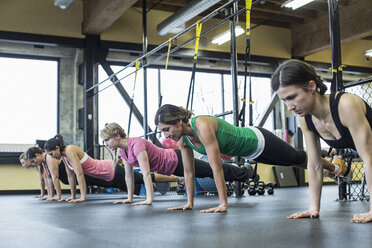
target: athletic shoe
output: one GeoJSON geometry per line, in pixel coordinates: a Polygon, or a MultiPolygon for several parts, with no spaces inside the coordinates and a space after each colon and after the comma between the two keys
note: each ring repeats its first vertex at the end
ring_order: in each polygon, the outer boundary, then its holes
{"type": "Polygon", "coordinates": [[[248,177],[246,181],[244,182],[248,184],[249,184],[250,181],[254,181],[256,183],[259,181],[260,177],[257,173],[257,163],[255,168],[254,169],[252,165],[248,163],[244,163],[244,165],[243,165],[248,171],[248,177]]]}
{"type": "Polygon", "coordinates": [[[333,157],[333,161],[332,162],[334,165],[339,167],[339,171],[338,169],[336,173],[329,172],[329,176],[334,179],[335,179],[338,177],[342,178],[346,181],[351,181],[353,173],[352,172],[351,167],[348,173],[347,169],[348,171],[348,168],[344,163],[342,156],[337,156],[337,155],[333,157]]]}

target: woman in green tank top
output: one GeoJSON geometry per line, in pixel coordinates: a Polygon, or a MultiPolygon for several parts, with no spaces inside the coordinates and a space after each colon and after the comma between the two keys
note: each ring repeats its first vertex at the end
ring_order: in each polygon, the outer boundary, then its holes
{"type": "MultiPolygon", "coordinates": [[[[179,207],[171,208],[169,210],[181,210],[192,209],[194,201],[194,187],[195,183],[194,162],[194,157],[193,150],[208,155],[209,162],[212,169],[219,197],[220,205],[200,212],[223,212],[227,211],[228,206],[227,195],[224,176],[222,169],[220,154],[222,153],[227,155],[244,157],[248,159],[254,159],[258,162],[267,164],[288,166],[292,165],[297,166],[302,168],[306,168],[306,152],[297,150],[270,132],[262,128],[250,127],[236,127],[219,118],[212,116],[196,116],[190,120],[192,112],[183,108],[168,104],[159,108],[155,116],[155,123],[166,138],[170,138],[177,141],[181,150],[184,167],[184,174],[187,192],[187,204],[179,207]]],[[[324,168],[333,171],[337,171],[337,167],[323,158],[324,168]]],[[[256,180],[255,175],[251,176],[256,180]]]]}

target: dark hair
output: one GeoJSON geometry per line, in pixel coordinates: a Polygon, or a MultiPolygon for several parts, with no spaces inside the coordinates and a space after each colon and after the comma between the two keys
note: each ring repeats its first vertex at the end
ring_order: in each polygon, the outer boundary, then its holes
{"type": "Polygon", "coordinates": [[[295,85],[307,90],[307,86],[309,81],[311,80],[315,81],[320,94],[322,95],[326,92],[327,88],[322,79],[317,75],[313,66],[305,62],[299,60],[291,59],[281,64],[275,71],[271,78],[271,86],[274,91],[276,91],[282,86],[286,86],[295,85]]]}
{"type": "Polygon", "coordinates": [[[47,141],[44,146],[44,150],[47,151],[51,151],[56,150],[56,147],[59,146],[61,152],[62,151],[65,149],[64,140],[63,142],[63,137],[59,134],[57,134],[57,135],[47,141]]]}
{"type": "Polygon", "coordinates": [[[158,109],[155,115],[155,125],[157,125],[160,123],[168,124],[170,125],[174,125],[180,120],[182,120],[186,124],[193,114],[193,112],[182,107],[178,107],[174,105],[169,104],[165,104],[158,109]]]}
{"type": "Polygon", "coordinates": [[[33,147],[29,148],[26,152],[26,156],[28,160],[32,159],[36,157],[36,154],[42,154],[43,152],[43,150],[39,147],[33,147]]]}

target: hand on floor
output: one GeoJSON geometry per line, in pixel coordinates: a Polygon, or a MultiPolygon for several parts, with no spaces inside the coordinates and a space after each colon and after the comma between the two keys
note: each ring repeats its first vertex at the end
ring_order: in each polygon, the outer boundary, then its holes
{"type": "Polygon", "coordinates": [[[219,206],[212,208],[204,210],[199,211],[201,212],[204,213],[212,213],[223,212],[227,212],[227,206],[223,205],[219,205],[219,206]]]}
{"type": "Polygon", "coordinates": [[[167,209],[169,210],[191,210],[192,208],[192,206],[188,204],[180,206],[177,207],[169,208],[167,209]]]}
{"type": "Polygon", "coordinates": [[[352,220],[353,223],[363,223],[372,222],[372,211],[371,211],[367,213],[363,213],[354,215],[353,219],[352,220]]]}
{"type": "Polygon", "coordinates": [[[124,200],[118,201],[113,202],[113,204],[121,204],[132,203],[132,200],[128,199],[124,200]]]}
{"type": "Polygon", "coordinates": [[[144,201],[138,202],[131,204],[132,206],[137,205],[151,205],[152,203],[152,201],[149,201],[148,200],[144,201]]]}
{"type": "Polygon", "coordinates": [[[315,210],[307,210],[307,211],[296,213],[293,214],[287,217],[287,218],[291,219],[306,218],[318,218],[319,216],[319,211],[315,210]]]}

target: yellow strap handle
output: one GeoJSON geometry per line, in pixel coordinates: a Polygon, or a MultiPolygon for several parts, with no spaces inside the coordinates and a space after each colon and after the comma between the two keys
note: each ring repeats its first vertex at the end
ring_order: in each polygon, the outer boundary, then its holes
{"type": "Polygon", "coordinates": [[[167,70],[168,63],[169,59],[170,52],[172,39],[170,37],[169,40],[168,51],[166,61],[165,70],[167,70]]]}
{"type": "Polygon", "coordinates": [[[345,65],[341,65],[337,68],[339,69],[331,68],[329,68],[332,72],[337,73],[337,71],[342,71],[344,66],[345,68],[346,66],[345,65]]]}
{"type": "Polygon", "coordinates": [[[194,60],[198,59],[197,58],[198,51],[199,45],[199,41],[202,28],[202,23],[199,22],[201,21],[197,21],[196,26],[196,36],[195,47],[195,51],[194,60]]]}
{"type": "Polygon", "coordinates": [[[246,36],[250,36],[250,24],[251,26],[250,20],[251,10],[252,0],[246,0],[246,36]]]}
{"type": "Polygon", "coordinates": [[[134,95],[134,91],[136,84],[137,74],[140,64],[140,62],[137,58],[135,66],[136,67],[135,72],[135,77],[134,82],[133,93],[134,95]]]}
{"type": "MultiPolygon", "coordinates": [[[[241,100],[242,102],[246,102],[247,100],[243,98],[241,100]]],[[[249,104],[253,104],[254,102],[255,101],[250,101],[249,104]]]]}
{"type": "Polygon", "coordinates": [[[339,72],[340,71],[344,70],[342,68],[347,66],[345,65],[340,65],[338,68],[339,72]]]}

